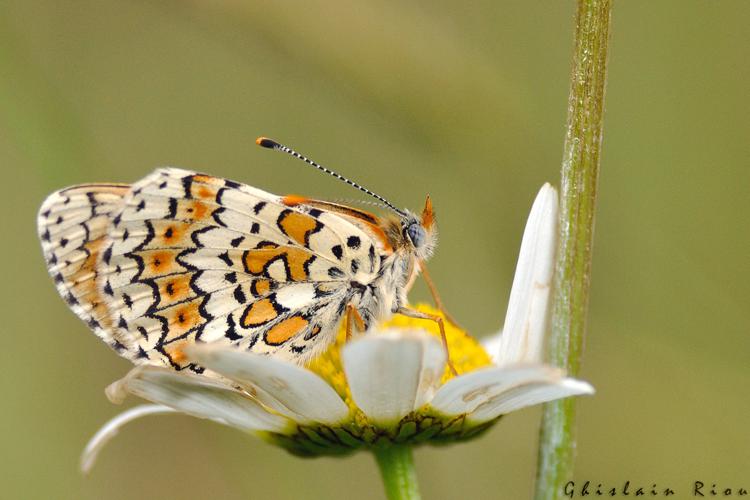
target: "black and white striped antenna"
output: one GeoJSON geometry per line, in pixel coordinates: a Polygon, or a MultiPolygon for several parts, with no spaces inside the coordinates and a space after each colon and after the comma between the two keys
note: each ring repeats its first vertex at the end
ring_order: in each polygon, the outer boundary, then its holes
{"type": "Polygon", "coordinates": [[[398,214],[402,217],[407,217],[406,213],[396,207],[383,197],[337,173],[317,163],[298,153],[292,149],[273,140],[265,137],[259,137],[256,141],[257,144],[265,148],[281,151],[301,160],[310,165],[338,179],[363,192],[373,197],[398,214]]]}

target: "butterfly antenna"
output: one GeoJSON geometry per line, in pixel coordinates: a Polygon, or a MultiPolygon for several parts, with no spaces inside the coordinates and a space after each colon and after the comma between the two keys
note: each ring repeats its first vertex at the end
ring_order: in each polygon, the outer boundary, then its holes
{"type": "Polygon", "coordinates": [[[310,165],[338,179],[363,192],[373,197],[381,202],[386,206],[401,216],[406,218],[406,213],[397,208],[383,197],[362,186],[319,164],[298,153],[292,149],[273,140],[265,137],[259,137],[256,141],[257,144],[265,148],[281,151],[301,160],[310,165]]]}

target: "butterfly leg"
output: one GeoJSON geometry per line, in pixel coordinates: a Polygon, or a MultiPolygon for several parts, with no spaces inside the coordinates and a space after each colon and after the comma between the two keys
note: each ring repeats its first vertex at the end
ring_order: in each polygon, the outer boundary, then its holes
{"type": "Polygon", "coordinates": [[[357,330],[361,332],[365,331],[365,326],[364,321],[356,307],[349,303],[346,307],[346,316],[347,320],[346,329],[346,341],[349,341],[352,337],[352,332],[353,326],[356,326],[357,330]]]}
{"type": "Polygon", "coordinates": [[[400,307],[396,312],[403,315],[414,318],[434,321],[439,327],[443,347],[446,353],[447,364],[453,376],[457,376],[458,374],[452,362],[446,336],[444,322],[442,317],[413,309],[404,307],[400,307]]]}
{"type": "Polygon", "coordinates": [[[445,308],[443,303],[438,293],[437,289],[428,272],[424,261],[419,260],[419,264],[422,276],[428,288],[436,306],[453,325],[459,328],[461,328],[457,322],[445,308]]]}

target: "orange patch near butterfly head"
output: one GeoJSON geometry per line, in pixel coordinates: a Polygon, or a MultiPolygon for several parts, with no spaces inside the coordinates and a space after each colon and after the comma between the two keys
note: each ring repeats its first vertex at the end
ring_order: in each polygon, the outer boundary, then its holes
{"type": "Polygon", "coordinates": [[[322,226],[315,218],[303,213],[287,210],[279,216],[277,224],[284,233],[299,244],[307,247],[309,243],[309,236],[322,226]]]}
{"type": "Polygon", "coordinates": [[[302,331],[309,324],[308,320],[300,316],[292,316],[275,325],[266,332],[265,337],[265,342],[270,345],[278,345],[282,344],[302,331]]]}
{"type": "Polygon", "coordinates": [[[429,194],[426,199],[425,206],[422,213],[421,220],[422,226],[426,229],[430,230],[434,223],[435,217],[431,200],[429,194]]]}
{"type": "Polygon", "coordinates": [[[281,200],[283,204],[287,206],[292,207],[302,204],[305,204],[311,201],[309,198],[298,195],[285,195],[281,200]]]}

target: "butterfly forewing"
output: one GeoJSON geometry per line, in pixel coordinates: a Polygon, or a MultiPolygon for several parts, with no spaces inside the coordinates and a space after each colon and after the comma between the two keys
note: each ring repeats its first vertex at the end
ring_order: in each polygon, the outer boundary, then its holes
{"type": "Polygon", "coordinates": [[[228,180],[177,169],[161,169],[132,186],[83,186],[53,194],[43,206],[38,225],[52,275],[61,274],[60,292],[84,303],[73,308],[101,337],[135,361],[168,364],[180,369],[190,365],[182,352],[185,345],[196,341],[233,343],[248,349],[303,362],[325,345],[319,338],[332,335],[344,310],[352,281],[370,282],[378,272],[382,244],[372,234],[338,214],[302,204],[287,206],[280,197],[228,180]],[[71,250],[59,242],[65,237],[71,250]],[[72,262],[60,268],[60,259],[72,262]]]}

